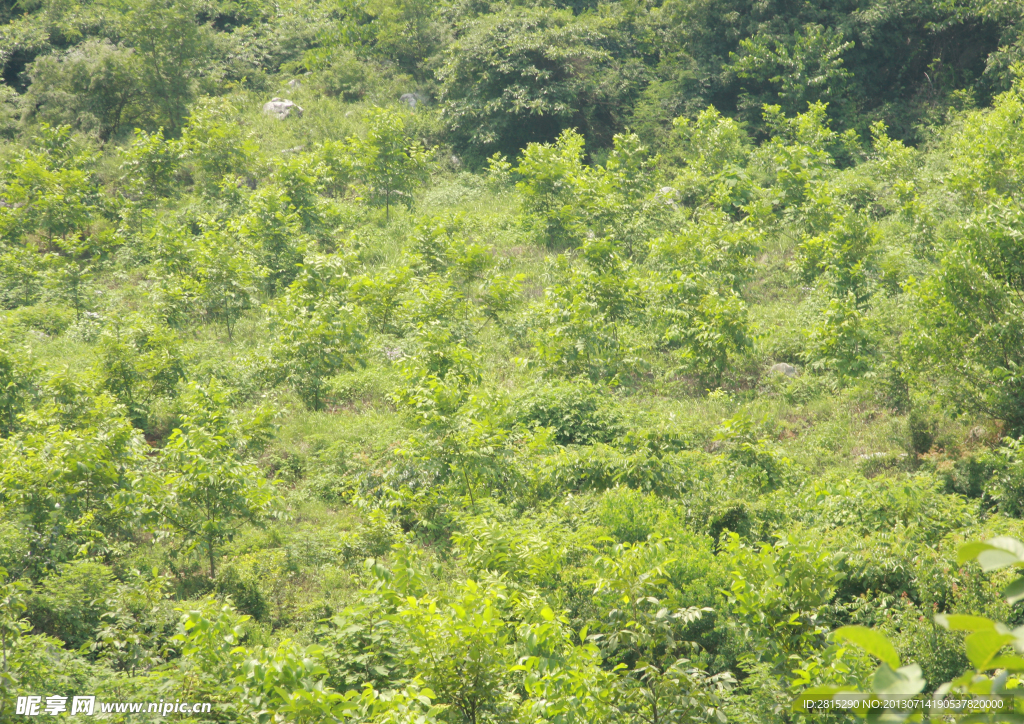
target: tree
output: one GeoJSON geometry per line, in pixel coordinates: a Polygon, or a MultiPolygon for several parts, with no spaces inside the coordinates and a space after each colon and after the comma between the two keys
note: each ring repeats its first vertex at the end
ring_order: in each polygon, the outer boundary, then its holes
{"type": "Polygon", "coordinates": [[[614,135],[612,149],[604,166],[595,168],[584,164],[584,137],[574,130],[566,130],[551,144],[530,143],[526,148],[515,171],[521,179],[515,186],[523,196],[525,209],[536,216],[550,246],[576,245],[594,237],[611,242],[629,258],[639,258],[645,254],[648,238],[659,222],[666,204],[653,193],[655,161],[634,133],[614,135]]]}
{"type": "Polygon", "coordinates": [[[994,203],[989,209],[974,216],[965,226],[963,237],[946,252],[937,271],[911,288],[914,304],[911,315],[913,332],[904,337],[915,381],[923,387],[935,389],[959,412],[981,412],[1006,421],[1010,432],[1024,431],[1024,250],[1020,237],[1024,216],[1024,205],[1008,200],[994,203]]]}
{"type": "Polygon", "coordinates": [[[157,299],[164,318],[172,325],[182,324],[191,317],[199,317],[209,323],[222,321],[231,340],[235,324],[244,313],[255,306],[258,287],[267,272],[257,261],[255,250],[231,229],[214,224],[197,237],[177,229],[158,227],[155,233],[158,239],[157,266],[160,272],[157,279],[157,299]]]}
{"type": "Polygon", "coordinates": [[[373,19],[375,49],[385,58],[398,60],[401,67],[422,82],[425,78],[423,62],[433,54],[440,44],[441,30],[435,16],[437,5],[430,0],[372,0],[364,6],[373,19]]]}
{"type": "Polygon", "coordinates": [[[9,580],[8,572],[0,567],[0,717],[5,716],[11,692],[17,692],[18,672],[11,667],[9,659],[16,642],[31,629],[31,625],[25,620],[24,615],[26,610],[25,597],[30,587],[27,583],[17,580],[9,580]]]}
{"type": "Polygon", "coordinates": [[[1021,230],[1024,226],[1024,206],[1018,198],[1024,182],[1020,169],[1024,151],[1017,129],[1024,118],[1024,94],[1019,87],[1000,96],[993,109],[973,112],[965,118],[964,126],[951,133],[944,146],[951,159],[949,184],[967,210],[956,234],[941,240],[938,252],[942,260],[928,276],[912,285],[911,333],[902,337],[910,360],[913,381],[923,389],[934,389],[958,412],[980,412],[1005,421],[1013,434],[1024,430],[1024,247],[1021,230]]]}
{"type": "Polygon", "coordinates": [[[181,149],[179,145],[164,138],[163,128],[151,133],[138,128],[131,143],[118,149],[121,159],[122,182],[129,191],[150,198],[170,195],[173,190],[172,177],[180,162],[181,149]]]}
{"type": "Polygon", "coordinates": [[[510,625],[503,620],[499,607],[506,593],[502,584],[481,585],[468,579],[450,600],[439,601],[426,596],[419,598],[410,595],[397,613],[397,618],[410,640],[407,665],[422,672],[423,678],[442,703],[451,703],[466,724],[478,724],[492,719],[490,714],[501,701],[513,664],[511,648],[507,645],[513,632],[510,625]]]}
{"type": "Polygon", "coordinates": [[[77,234],[86,237],[86,228],[100,208],[100,193],[89,170],[96,157],[92,151],[72,135],[72,128],[67,125],[55,127],[43,123],[26,148],[5,165],[3,195],[7,204],[4,232],[15,238],[34,233],[44,236],[48,246],[55,238],[66,239],[77,234]]]}
{"type": "Polygon", "coordinates": [[[80,555],[103,555],[127,535],[135,516],[129,501],[143,488],[145,477],[141,470],[145,445],[140,434],[125,417],[125,410],[108,394],[84,394],[82,389],[75,390],[80,406],[75,415],[62,414],[74,405],[60,405],[62,381],[50,379],[43,384],[43,396],[52,400],[27,415],[19,432],[0,442],[0,456],[6,461],[0,473],[0,489],[6,502],[19,510],[29,534],[26,568],[38,575],[80,555]]]}
{"type": "Polygon", "coordinates": [[[607,145],[618,126],[617,109],[640,85],[643,72],[629,65],[629,58],[613,59],[607,48],[617,40],[608,37],[609,24],[601,24],[591,15],[574,16],[569,9],[511,7],[465,21],[456,39],[443,54],[444,65],[435,72],[440,83],[439,99],[442,117],[454,138],[481,161],[496,151],[511,157],[530,142],[550,143],[565,129],[576,128],[596,144],[607,145]]]}
{"type": "Polygon", "coordinates": [[[180,129],[181,137],[172,146],[172,151],[177,153],[179,159],[188,162],[197,188],[209,197],[216,198],[232,187],[238,188],[233,178],[252,174],[259,166],[258,148],[251,134],[246,132],[238,119],[237,111],[230,102],[222,98],[200,98],[192,106],[184,128],[180,129]]]}
{"type": "Polygon", "coordinates": [[[647,724],[668,724],[721,720],[719,695],[735,682],[729,673],[710,675],[684,655],[696,651],[695,643],[683,639],[686,626],[700,620],[709,610],[694,607],[671,609],[673,601],[665,600],[666,568],[674,561],[669,557],[665,541],[655,539],[633,545],[628,543],[616,545],[609,555],[599,557],[595,562],[594,597],[600,601],[607,617],[595,627],[598,632],[593,638],[601,643],[607,660],[627,663],[631,674],[618,680],[619,696],[613,707],[618,715],[647,724]]]}
{"type": "Polygon", "coordinates": [[[279,367],[284,378],[294,389],[310,410],[322,410],[329,377],[362,362],[360,356],[363,345],[362,323],[358,314],[351,307],[331,298],[308,298],[295,293],[287,293],[272,308],[271,324],[277,330],[272,352],[274,361],[279,367]]]}
{"type": "Polygon", "coordinates": [[[134,73],[135,60],[133,51],[104,39],[87,41],[64,53],[39,57],[33,62],[28,71],[31,82],[24,105],[26,118],[42,120],[55,125],[68,124],[82,131],[96,133],[103,141],[117,136],[120,130],[136,121],[144,112],[142,101],[144,91],[134,73]]]}
{"type": "Polygon", "coordinates": [[[116,323],[101,334],[98,342],[99,370],[104,386],[126,406],[133,420],[145,424],[150,404],[159,397],[173,395],[177,383],[185,377],[185,359],[180,348],[180,341],[174,331],[148,320],[136,318],[125,320],[126,324],[116,323]]]}
{"type": "Polygon", "coordinates": [[[24,411],[36,387],[36,370],[30,357],[26,360],[24,355],[0,347],[0,437],[8,436],[16,429],[18,416],[24,411]]]}
{"type": "Polygon", "coordinates": [[[181,132],[189,106],[195,95],[197,81],[203,71],[210,47],[207,29],[198,23],[199,4],[193,0],[145,0],[131,5],[131,10],[123,18],[122,31],[128,44],[134,47],[140,86],[146,90],[156,127],[162,127],[174,138],[181,132]]]}
{"type": "Polygon", "coordinates": [[[268,516],[277,500],[272,485],[254,465],[242,461],[241,457],[253,433],[230,415],[227,399],[222,389],[215,382],[205,387],[191,383],[184,399],[185,409],[181,417],[181,426],[173,431],[159,458],[160,466],[165,475],[164,490],[159,495],[155,509],[160,519],[179,535],[186,551],[202,551],[208,561],[210,578],[216,577],[216,560],[219,547],[247,522],[258,522],[268,516]]]}
{"type": "Polygon", "coordinates": [[[356,161],[356,173],[366,185],[371,202],[386,207],[386,219],[390,220],[390,208],[393,202],[402,201],[409,207],[412,203],[412,193],[425,171],[425,152],[418,143],[411,142],[405,130],[405,123],[402,115],[396,111],[374,107],[368,113],[369,130],[364,138],[352,138],[350,142],[356,161]]]}
{"type": "Polygon", "coordinates": [[[758,34],[740,41],[738,54],[731,54],[732,66],[736,73],[747,85],[740,100],[741,108],[753,110],[756,115],[766,103],[779,102],[785,111],[790,113],[802,111],[808,103],[830,100],[840,96],[852,74],[844,67],[842,55],[853,47],[853,42],[843,42],[843,32],[824,29],[819,25],[810,24],[794,33],[793,38],[788,42],[758,34]]]}
{"type": "Polygon", "coordinates": [[[521,179],[515,186],[523,196],[525,210],[537,216],[549,246],[562,247],[577,244],[581,235],[582,196],[595,180],[593,171],[583,163],[585,139],[574,130],[564,130],[553,143],[531,143],[525,149],[515,171],[521,179]]]}

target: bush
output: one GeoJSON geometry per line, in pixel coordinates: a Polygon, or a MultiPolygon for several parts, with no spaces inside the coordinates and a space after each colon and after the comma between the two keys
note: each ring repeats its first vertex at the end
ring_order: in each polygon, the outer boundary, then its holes
{"type": "Polygon", "coordinates": [[[635,543],[646,540],[656,529],[665,506],[657,496],[628,488],[616,487],[605,492],[597,509],[597,516],[602,525],[606,527],[618,542],[635,543]]]}
{"type": "Polygon", "coordinates": [[[31,306],[21,307],[7,314],[6,319],[7,325],[27,330],[34,330],[50,336],[57,336],[63,333],[75,320],[74,312],[62,306],[38,304],[31,306]]]}
{"type": "Polygon", "coordinates": [[[588,445],[598,442],[610,442],[625,432],[626,427],[616,406],[608,400],[608,394],[603,388],[586,382],[555,382],[537,388],[515,402],[516,419],[530,428],[545,427],[552,431],[552,442],[559,445],[588,445]]]}
{"type": "Polygon", "coordinates": [[[107,599],[113,595],[115,588],[114,575],[107,566],[91,561],[76,561],[66,565],[58,572],[44,579],[33,596],[29,597],[27,615],[36,631],[55,636],[65,642],[69,648],[76,649],[93,639],[101,623],[101,617],[107,610],[107,599]]]}

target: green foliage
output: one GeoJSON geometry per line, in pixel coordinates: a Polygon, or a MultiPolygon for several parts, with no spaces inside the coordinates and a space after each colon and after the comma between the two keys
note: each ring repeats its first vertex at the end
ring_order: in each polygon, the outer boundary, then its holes
{"type": "Polygon", "coordinates": [[[280,366],[280,372],[310,409],[319,410],[323,408],[328,378],[339,372],[351,369],[362,361],[361,356],[363,336],[359,316],[350,306],[344,306],[335,299],[300,296],[295,288],[296,295],[286,294],[276,304],[272,321],[277,331],[272,353],[275,363],[280,366]]]}
{"type": "Polygon", "coordinates": [[[745,168],[750,152],[750,140],[738,122],[724,117],[715,107],[709,107],[692,120],[682,116],[674,121],[676,141],[668,155],[673,160],[677,158],[685,165],[673,183],[680,193],[683,201],[696,205],[711,202],[730,211],[750,200],[753,184],[745,168]]]}
{"type": "Polygon", "coordinates": [[[236,111],[230,102],[220,99],[204,99],[193,107],[182,130],[180,139],[170,143],[170,149],[191,163],[193,176],[198,187],[209,195],[217,196],[231,186],[229,180],[234,176],[253,172],[256,152],[256,145],[250,135],[244,133],[235,116],[236,111]],[[225,182],[229,184],[228,188],[221,188],[225,182]]]}
{"type": "Polygon", "coordinates": [[[135,73],[133,51],[105,40],[88,40],[64,53],[36,58],[29,72],[31,81],[27,106],[34,118],[56,125],[67,124],[86,132],[94,133],[104,140],[117,136],[122,129],[138,122],[146,113],[144,102],[145,88],[135,73]]]}
{"type": "Polygon", "coordinates": [[[98,191],[88,170],[94,156],[73,137],[69,126],[52,127],[43,123],[26,149],[15,158],[9,160],[4,170],[6,207],[3,216],[3,229],[12,241],[27,234],[37,233],[44,237],[49,250],[69,252],[56,243],[55,239],[74,245],[81,242],[76,238],[84,232],[98,206],[98,191]]]}
{"type": "Polygon", "coordinates": [[[167,229],[159,229],[157,243],[157,267],[160,271],[157,296],[159,308],[165,320],[172,326],[182,326],[192,319],[223,323],[230,339],[235,325],[245,312],[256,305],[257,287],[266,275],[266,269],[259,264],[255,250],[230,230],[213,224],[198,237],[167,229]]]}
{"type": "Polygon", "coordinates": [[[179,151],[176,144],[165,139],[162,128],[151,134],[141,129],[136,129],[135,136],[131,144],[121,149],[122,164],[121,168],[125,185],[134,192],[143,195],[167,196],[172,192],[171,180],[180,162],[179,151]]]}
{"type": "Polygon", "coordinates": [[[860,376],[871,369],[871,355],[874,345],[870,321],[864,319],[863,313],[859,310],[855,295],[851,292],[844,297],[830,299],[822,313],[821,322],[810,330],[804,358],[809,368],[819,371],[834,371],[840,378],[860,376]]]}
{"type": "Polygon", "coordinates": [[[36,631],[55,636],[72,648],[78,649],[95,637],[106,609],[107,599],[113,592],[114,584],[112,572],[103,565],[88,561],[77,561],[68,564],[56,574],[47,577],[40,586],[40,590],[27,601],[27,616],[36,631]]]}
{"type": "Polygon", "coordinates": [[[915,334],[907,337],[906,344],[918,379],[926,376],[932,379],[944,396],[960,410],[980,411],[1007,421],[1014,431],[1024,422],[1019,414],[1021,397],[1019,343],[1021,332],[1018,307],[1022,287],[1020,245],[1016,240],[1016,219],[1021,211],[1015,201],[994,196],[989,205],[972,216],[965,226],[963,237],[947,248],[937,269],[913,288],[915,334]]]}
{"type": "Polygon", "coordinates": [[[608,490],[602,498],[597,512],[598,518],[616,540],[623,543],[634,544],[645,541],[657,529],[660,516],[658,497],[637,490],[616,487],[608,490]]]}
{"type": "Polygon", "coordinates": [[[602,399],[603,390],[598,386],[585,383],[551,383],[527,394],[518,403],[518,419],[524,424],[532,428],[543,428],[550,432],[551,441],[559,445],[578,444],[583,445],[599,442],[609,442],[626,430],[617,410],[602,399]]]}
{"type": "Polygon", "coordinates": [[[160,466],[167,476],[165,485],[153,502],[161,523],[179,536],[185,551],[201,551],[208,561],[210,578],[215,577],[218,549],[244,522],[261,520],[269,514],[275,502],[273,487],[256,467],[238,459],[253,434],[230,417],[224,394],[216,385],[205,388],[193,384],[185,398],[180,428],[174,430],[160,456],[160,466]]]}
{"type": "Polygon", "coordinates": [[[401,67],[419,80],[425,75],[424,61],[431,57],[439,47],[442,39],[442,29],[437,17],[438,8],[426,0],[376,0],[367,5],[368,14],[373,18],[375,41],[374,50],[386,58],[396,60],[401,67]]]}
{"type": "Polygon", "coordinates": [[[443,117],[454,138],[481,159],[495,152],[511,154],[533,142],[548,142],[573,125],[601,132],[606,121],[598,108],[629,93],[630,78],[623,89],[603,88],[597,81],[597,71],[611,60],[602,46],[603,32],[584,17],[576,18],[567,10],[545,11],[512,7],[467,20],[457,40],[444,53],[444,64],[438,71],[443,117]]]}
{"type": "Polygon", "coordinates": [[[728,597],[731,609],[740,615],[737,624],[745,628],[744,638],[758,641],[757,647],[745,654],[745,660],[769,663],[777,668],[785,667],[790,657],[806,655],[828,631],[818,620],[825,618],[842,574],[831,565],[833,554],[801,536],[782,537],[774,545],[762,544],[752,551],[744,547],[736,533],[730,533],[723,548],[729,557],[731,581],[728,597]]]}
{"type": "Polygon", "coordinates": [[[732,357],[749,346],[746,304],[736,290],[747,273],[748,256],[752,254],[756,237],[745,227],[732,228],[713,216],[704,222],[687,228],[681,235],[661,238],[653,245],[650,265],[657,270],[653,275],[649,297],[653,305],[650,314],[662,347],[680,350],[679,360],[684,371],[696,375],[704,386],[719,387],[732,357]]]}
{"type": "Polygon", "coordinates": [[[794,33],[790,44],[760,33],[739,42],[739,54],[731,54],[732,68],[737,76],[748,84],[739,102],[740,107],[759,109],[768,101],[778,98],[787,112],[801,111],[807,103],[825,100],[842,95],[846,84],[852,75],[844,66],[842,54],[854,46],[853,42],[843,42],[843,31],[829,30],[819,25],[810,24],[794,33]],[[750,87],[760,89],[761,93],[755,95],[749,92],[750,87]]]}
{"type": "Polygon", "coordinates": [[[138,57],[136,68],[140,85],[145,91],[156,126],[162,126],[173,136],[178,135],[185,121],[188,106],[195,96],[197,83],[209,50],[209,39],[205,28],[196,22],[201,6],[192,0],[147,0],[134,6],[125,16],[124,35],[138,57]]]}
{"type": "Polygon", "coordinates": [[[150,405],[158,398],[173,396],[178,382],[184,379],[186,360],[182,352],[180,341],[173,331],[146,319],[126,320],[135,324],[122,325],[119,321],[112,329],[104,330],[98,341],[99,373],[105,388],[115,396],[127,409],[132,419],[145,423],[150,405]]]}
{"type": "MultiPolygon", "coordinates": [[[[210,701],[214,721],[394,724],[669,724],[728,720],[747,724],[925,717],[922,705],[883,713],[885,700],[1000,702],[1016,716],[1021,585],[998,566],[1020,567],[1024,487],[1020,464],[1022,92],[1011,69],[1024,25],[1014,3],[794,3],[678,0],[649,4],[563,0],[541,7],[414,0],[240,2],[25,0],[14,10],[2,4],[0,122],[0,606],[0,721],[20,695],[96,693],[103,701],[210,701]],[[833,698],[879,702],[878,707],[805,711],[802,701],[833,698]],[[262,111],[271,96],[301,105],[283,119],[262,111]]],[[[942,709],[955,722],[986,712],[942,709]]]]}
{"type": "Polygon", "coordinates": [[[522,193],[527,210],[541,217],[544,233],[549,244],[555,246],[563,246],[576,240],[578,205],[582,187],[589,180],[583,162],[584,138],[573,130],[563,131],[553,144],[530,144],[523,153],[515,172],[523,180],[517,183],[517,189],[522,193]]]}
{"type": "Polygon", "coordinates": [[[399,112],[374,107],[370,112],[367,119],[369,128],[366,137],[350,139],[354,160],[354,172],[362,181],[366,189],[365,194],[372,204],[385,205],[386,219],[390,220],[390,210],[393,203],[400,201],[410,208],[413,200],[413,192],[424,171],[425,153],[419,143],[411,142],[406,132],[405,121],[399,112]]]}
{"type": "Polygon", "coordinates": [[[489,717],[508,698],[509,676],[513,669],[513,661],[508,643],[512,633],[509,625],[502,619],[500,608],[507,594],[499,583],[484,587],[469,579],[460,590],[448,600],[441,603],[429,597],[410,597],[395,611],[400,628],[409,638],[405,664],[421,671],[425,682],[437,695],[439,701],[451,705],[468,724],[474,724],[489,717]]]}
{"type": "Polygon", "coordinates": [[[613,704],[617,715],[653,722],[672,721],[711,721],[721,719],[719,694],[735,681],[730,674],[710,675],[684,655],[696,650],[696,646],[684,638],[686,625],[698,620],[711,609],[682,608],[672,611],[672,601],[660,598],[661,588],[666,582],[665,567],[672,562],[662,541],[654,540],[634,545],[623,543],[616,547],[611,556],[598,558],[595,562],[594,596],[606,599],[607,619],[597,626],[594,638],[601,642],[605,654],[613,661],[629,661],[632,675],[621,682],[621,697],[613,704]]]}
{"type": "Polygon", "coordinates": [[[35,372],[30,361],[19,359],[20,355],[5,349],[0,349],[0,435],[7,436],[16,430],[19,415],[25,411],[34,387],[35,372]]]}
{"type": "Polygon", "coordinates": [[[0,686],[3,690],[0,694],[0,713],[13,705],[12,695],[17,689],[24,672],[19,671],[11,665],[12,654],[20,638],[29,631],[30,626],[23,616],[27,608],[25,597],[28,586],[23,581],[10,580],[5,569],[0,577],[0,686]]]}
{"type": "Polygon", "coordinates": [[[23,431],[3,440],[3,456],[6,462],[0,477],[4,500],[17,511],[28,532],[29,551],[23,564],[37,576],[76,557],[109,553],[129,533],[132,516],[129,501],[144,480],[140,462],[144,455],[141,437],[124,416],[124,410],[108,395],[100,393],[92,397],[84,389],[84,403],[73,420],[66,419],[58,396],[51,397],[60,381],[51,379],[47,397],[54,401],[39,407],[25,422],[23,431]]]}

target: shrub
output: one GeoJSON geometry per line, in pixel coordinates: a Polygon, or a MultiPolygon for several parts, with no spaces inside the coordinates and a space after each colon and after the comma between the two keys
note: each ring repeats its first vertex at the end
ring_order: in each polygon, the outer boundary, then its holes
{"type": "Polygon", "coordinates": [[[617,407],[609,401],[607,392],[601,387],[585,382],[553,382],[535,389],[515,402],[517,420],[531,428],[543,427],[552,431],[552,442],[561,445],[588,445],[597,442],[610,442],[624,432],[626,428],[617,407]]]}
{"type": "Polygon", "coordinates": [[[656,530],[665,504],[656,496],[630,488],[614,487],[605,492],[597,509],[597,518],[618,542],[637,543],[645,540],[656,530]]]}
{"type": "Polygon", "coordinates": [[[107,599],[114,593],[115,585],[113,573],[104,565],[89,561],[74,561],[43,580],[36,593],[29,598],[27,616],[37,631],[61,638],[69,648],[78,649],[94,637],[101,623],[101,618],[107,609],[107,599]]]}

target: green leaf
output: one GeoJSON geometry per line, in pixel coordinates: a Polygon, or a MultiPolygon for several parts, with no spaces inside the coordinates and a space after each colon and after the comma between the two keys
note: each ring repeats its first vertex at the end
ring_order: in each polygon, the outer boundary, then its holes
{"type": "Polygon", "coordinates": [[[1024,576],[1021,576],[1012,582],[1003,589],[1002,594],[1008,603],[1012,604],[1024,599],[1024,576]]]}
{"type": "Polygon", "coordinates": [[[873,682],[874,691],[881,697],[909,697],[914,696],[922,691],[926,684],[919,665],[913,664],[894,670],[886,663],[882,663],[876,671],[873,682]]]}
{"type": "Polygon", "coordinates": [[[899,668],[900,664],[899,656],[894,648],[884,635],[875,630],[862,626],[848,626],[840,628],[833,632],[833,637],[839,640],[845,640],[861,648],[868,653],[876,657],[893,669],[899,668]]]}
{"type": "Polygon", "coordinates": [[[962,564],[971,560],[976,560],[984,571],[997,570],[1004,567],[1024,563],[1024,544],[1013,538],[1003,536],[990,539],[984,543],[976,542],[969,543],[961,547],[958,552],[958,561],[962,564]]]}
{"type": "Polygon", "coordinates": [[[948,614],[936,614],[934,619],[937,624],[949,630],[956,631],[968,631],[975,632],[980,631],[995,630],[995,622],[983,617],[968,615],[948,614]]]}
{"type": "Polygon", "coordinates": [[[995,657],[989,661],[989,668],[994,669],[1005,669],[1012,672],[1024,671],[1024,658],[1014,655],[1004,655],[995,657]]]}
{"type": "Polygon", "coordinates": [[[793,711],[807,711],[806,703],[811,702],[825,700],[830,700],[840,691],[840,687],[830,686],[815,686],[802,691],[794,700],[793,705],[793,711]]]}
{"type": "Polygon", "coordinates": [[[957,557],[959,566],[976,559],[981,553],[992,549],[993,547],[986,543],[979,541],[972,541],[959,547],[957,557]]]}
{"type": "Polygon", "coordinates": [[[967,656],[976,669],[991,668],[986,664],[1006,645],[1016,640],[1013,635],[1000,633],[994,630],[976,631],[968,637],[965,642],[967,656]]]}

